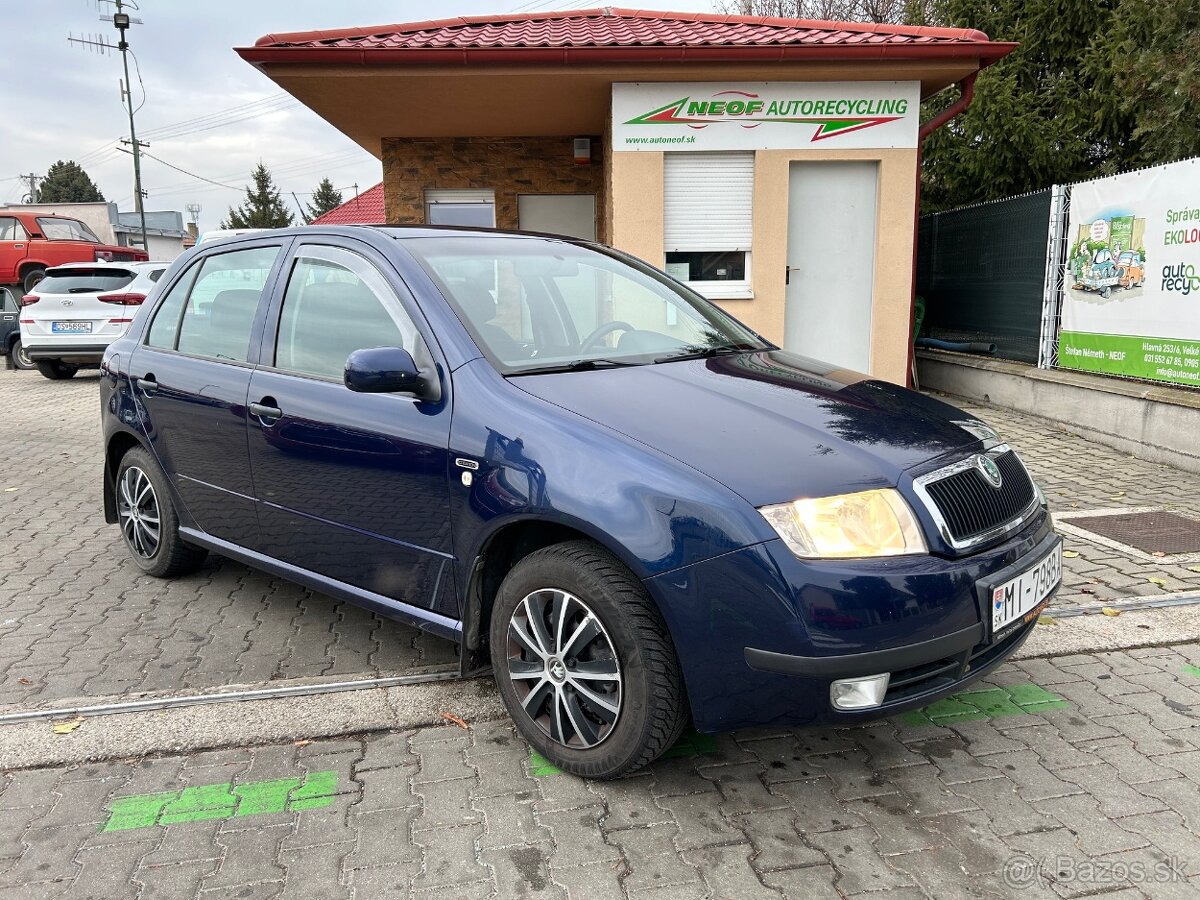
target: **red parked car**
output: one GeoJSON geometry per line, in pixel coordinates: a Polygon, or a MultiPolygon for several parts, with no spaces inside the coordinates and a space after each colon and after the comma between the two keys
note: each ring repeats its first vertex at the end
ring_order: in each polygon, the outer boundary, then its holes
{"type": "Polygon", "coordinates": [[[104,244],[86,224],[76,219],[38,212],[0,209],[0,285],[11,284],[28,293],[42,279],[47,268],[70,262],[148,261],[148,254],[141,249],[104,244]]]}

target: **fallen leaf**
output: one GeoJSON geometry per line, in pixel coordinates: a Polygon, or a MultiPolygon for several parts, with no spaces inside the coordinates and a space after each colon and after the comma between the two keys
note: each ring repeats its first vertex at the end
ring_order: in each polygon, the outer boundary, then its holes
{"type": "Polygon", "coordinates": [[[1162,551],[1153,551],[1151,555],[1155,557],[1164,557],[1166,554],[1162,551]]]}
{"type": "Polygon", "coordinates": [[[18,680],[19,683],[23,685],[29,685],[33,684],[32,680],[25,677],[20,677],[18,680]]]}
{"type": "Polygon", "coordinates": [[[1080,588],[1080,592],[1086,594],[1091,595],[1095,595],[1095,590],[1088,588],[1084,587],[1080,588]]]}
{"type": "Polygon", "coordinates": [[[1106,616],[1115,617],[1121,615],[1121,610],[1115,608],[1109,607],[1102,607],[1101,613],[1106,616]]]}
{"type": "Polygon", "coordinates": [[[1148,576],[1146,580],[1157,585],[1164,588],[1168,585],[1164,578],[1155,576],[1148,576]]]}
{"type": "Polygon", "coordinates": [[[307,746],[313,743],[313,741],[309,739],[305,739],[301,740],[294,741],[294,746],[298,747],[302,747],[307,746]]]}
{"type": "Polygon", "coordinates": [[[1064,558],[1076,558],[1080,555],[1078,552],[1069,550],[1064,550],[1062,554],[1064,558]]]}
{"type": "Polygon", "coordinates": [[[1042,625],[1056,625],[1058,621],[1049,616],[1043,615],[1038,618],[1037,624],[1042,625]]]}
{"type": "Polygon", "coordinates": [[[19,489],[16,487],[6,487],[8,488],[4,488],[4,492],[15,492],[19,489]]]}
{"type": "Polygon", "coordinates": [[[68,734],[78,729],[83,723],[83,717],[78,716],[73,719],[67,721],[55,723],[52,727],[53,734],[68,734]]]}
{"type": "Polygon", "coordinates": [[[1188,570],[1194,572],[1200,573],[1200,566],[1187,566],[1188,570]]]}
{"type": "Polygon", "coordinates": [[[1142,629],[1148,630],[1152,627],[1151,626],[1147,624],[1139,624],[1135,627],[1142,629]]]}
{"type": "Polygon", "coordinates": [[[462,718],[452,713],[447,712],[443,712],[439,715],[445,720],[456,725],[465,730],[469,729],[468,723],[462,718]]]}
{"type": "Polygon", "coordinates": [[[1125,496],[1125,492],[1119,492],[1108,499],[1112,500],[1120,500],[1125,496]]]}

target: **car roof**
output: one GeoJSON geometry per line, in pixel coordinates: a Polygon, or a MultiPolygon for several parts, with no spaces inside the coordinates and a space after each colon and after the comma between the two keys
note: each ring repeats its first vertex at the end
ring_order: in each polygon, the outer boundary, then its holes
{"type": "MultiPolygon", "coordinates": [[[[266,239],[319,235],[342,235],[353,236],[364,231],[373,231],[401,241],[416,238],[460,236],[465,237],[518,237],[559,240],[563,242],[584,245],[592,245],[596,242],[563,235],[508,229],[461,226],[352,224],[348,225],[304,225],[273,229],[266,229],[255,232],[219,238],[221,247],[228,247],[234,244],[256,242],[266,239]]],[[[206,241],[196,246],[205,248],[210,243],[206,241]]],[[[216,246],[218,240],[214,240],[211,246],[216,246]]]]}
{"type": "Polygon", "coordinates": [[[127,269],[166,267],[170,266],[170,261],[104,261],[84,262],[80,261],[57,264],[49,268],[55,270],[76,268],[99,269],[110,268],[127,269]]]}

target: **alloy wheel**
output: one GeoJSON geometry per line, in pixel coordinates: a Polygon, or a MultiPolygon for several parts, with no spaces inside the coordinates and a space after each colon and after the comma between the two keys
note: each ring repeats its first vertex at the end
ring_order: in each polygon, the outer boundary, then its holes
{"type": "Polygon", "coordinates": [[[29,355],[22,342],[18,341],[14,348],[14,361],[17,368],[25,370],[34,368],[34,363],[32,359],[29,355]]]}
{"type": "Polygon", "coordinates": [[[571,749],[587,749],[598,745],[611,733],[620,715],[623,683],[620,663],[610,638],[596,614],[579,598],[560,589],[546,588],[529,593],[515,608],[508,625],[507,672],[522,707],[538,727],[556,742],[571,749]]]}
{"type": "Polygon", "coordinates": [[[127,544],[133,552],[144,559],[152,559],[159,548],[161,529],[159,504],[152,482],[143,470],[135,466],[129,466],[122,473],[119,486],[118,515],[123,534],[127,544]]]}

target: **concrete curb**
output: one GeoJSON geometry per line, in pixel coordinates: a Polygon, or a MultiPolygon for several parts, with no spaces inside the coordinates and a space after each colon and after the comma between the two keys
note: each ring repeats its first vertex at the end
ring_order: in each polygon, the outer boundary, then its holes
{"type": "Polygon", "coordinates": [[[85,718],[77,729],[67,734],[54,734],[51,721],[23,723],[0,726],[0,770],[47,767],[92,761],[140,757],[159,753],[180,753],[321,738],[375,730],[408,729],[446,723],[440,713],[452,713],[470,723],[502,718],[507,714],[491,679],[409,685],[326,695],[264,700],[85,718]]]}

